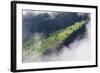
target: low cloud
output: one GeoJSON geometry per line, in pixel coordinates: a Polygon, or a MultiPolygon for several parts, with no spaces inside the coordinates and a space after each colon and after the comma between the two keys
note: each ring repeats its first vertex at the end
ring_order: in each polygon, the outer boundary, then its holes
{"type": "MultiPolygon", "coordinates": [[[[87,29],[87,33],[86,34],[87,36],[81,40],[80,41],[76,39],[73,43],[71,43],[69,48],[65,46],[66,47],[61,48],[64,50],[59,53],[61,54],[55,55],[57,54],[53,54],[50,56],[46,56],[45,60],[47,61],[51,60],[49,61],[61,61],[65,60],[69,61],[78,60],[87,60],[91,59],[91,37],[90,39],[91,31],[91,27],[89,22],[86,27],[87,29]]],[[[41,60],[42,62],[42,59],[41,60]]]]}

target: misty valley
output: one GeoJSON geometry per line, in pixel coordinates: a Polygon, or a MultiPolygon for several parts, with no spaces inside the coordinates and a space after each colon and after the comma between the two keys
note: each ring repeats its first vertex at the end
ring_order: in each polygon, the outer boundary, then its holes
{"type": "Polygon", "coordinates": [[[75,49],[73,49],[80,46],[78,44],[84,44],[84,42],[88,42],[87,39],[91,40],[90,39],[87,35],[91,32],[88,32],[88,28],[90,31],[90,15],[89,13],[73,12],[68,12],[50,11],[39,11],[23,10],[22,25],[22,57],[22,61],[25,62],[34,62],[51,61],[68,60],[68,59],[73,60],[74,58],[74,54],[73,54],[75,49]],[[75,48],[71,46],[75,44],[77,44],[75,48]],[[64,57],[62,56],[66,55],[63,59],[60,57],[64,57]],[[81,41],[86,40],[83,42],[81,41]],[[88,26],[89,28],[86,27],[88,26]]]}

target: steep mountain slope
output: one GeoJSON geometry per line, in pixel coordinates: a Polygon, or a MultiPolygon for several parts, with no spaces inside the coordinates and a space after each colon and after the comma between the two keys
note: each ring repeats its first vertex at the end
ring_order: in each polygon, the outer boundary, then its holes
{"type": "Polygon", "coordinates": [[[70,26],[56,31],[48,35],[48,37],[44,37],[43,35],[39,34],[36,35],[32,38],[31,38],[24,43],[23,46],[23,57],[30,55],[33,57],[31,58],[35,58],[40,56],[44,54],[48,51],[51,51],[52,49],[52,51],[59,48],[64,42],[66,40],[70,40],[69,37],[72,36],[73,33],[78,30],[85,25],[87,21],[83,20],[78,22],[77,22],[70,26]]]}

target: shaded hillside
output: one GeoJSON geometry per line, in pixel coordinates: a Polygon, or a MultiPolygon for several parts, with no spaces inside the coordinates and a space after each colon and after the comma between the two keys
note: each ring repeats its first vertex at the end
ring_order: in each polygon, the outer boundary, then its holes
{"type": "Polygon", "coordinates": [[[42,34],[46,36],[44,37],[48,37],[49,34],[54,32],[55,31],[66,28],[67,27],[74,24],[76,22],[81,20],[88,19],[88,14],[84,13],[82,13],[82,15],[77,14],[79,13],[65,12],[52,12],[51,14],[47,13],[46,12],[41,14],[42,13],[35,15],[34,12],[35,11],[31,12],[25,15],[23,15],[23,27],[22,25],[23,29],[23,41],[27,40],[28,39],[32,36],[33,36],[34,33],[44,33],[42,34]]]}

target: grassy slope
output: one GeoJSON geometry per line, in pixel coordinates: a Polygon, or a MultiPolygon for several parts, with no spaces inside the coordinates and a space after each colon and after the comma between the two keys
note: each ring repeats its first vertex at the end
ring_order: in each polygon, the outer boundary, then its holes
{"type": "Polygon", "coordinates": [[[27,41],[24,45],[23,50],[24,55],[28,54],[30,49],[31,52],[33,56],[34,55],[37,56],[42,54],[48,49],[53,49],[59,47],[60,44],[66,39],[71,35],[69,34],[71,34],[75,31],[79,29],[80,27],[86,23],[86,21],[82,21],[75,23],[75,24],[68,27],[64,29],[60,30],[59,30],[55,33],[54,33],[47,38],[45,39],[42,38],[35,40],[32,38],[32,39],[27,41]]]}

